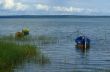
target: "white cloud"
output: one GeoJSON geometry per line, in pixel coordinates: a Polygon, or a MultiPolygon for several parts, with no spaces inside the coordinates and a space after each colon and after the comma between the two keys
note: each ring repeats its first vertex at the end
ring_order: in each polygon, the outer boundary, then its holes
{"type": "Polygon", "coordinates": [[[16,0],[2,0],[4,1],[0,1],[0,3],[3,8],[4,9],[9,10],[13,12],[15,11],[18,12],[22,11],[29,12],[29,11],[35,13],[35,15],[37,11],[40,12],[46,13],[44,12],[48,11],[46,12],[53,14],[57,13],[62,14],[60,13],[69,14],[88,14],[95,13],[95,10],[87,8],[83,8],[71,6],[72,5],[68,6],[59,6],[55,5],[57,6],[52,6],[50,3],[50,5],[43,3],[39,3],[35,4],[37,3],[32,4],[24,2],[19,0],[20,1],[16,0]]]}
{"type": "Polygon", "coordinates": [[[39,4],[41,3],[35,5],[35,6],[37,10],[41,10],[48,11],[49,10],[49,6],[45,4],[39,4]]]}
{"type": "Polygon", "coordinates": [[[17,11],[23,11],[27,9],[28,9],[29,6],[25,4],[18,2],[20,3],[16,3],[15,7],[17,11]]]}
{"type": "Polygon", "coordinates": [[[70,6],[71,7],[61,6],[55,6],[51,9],[54,9],[52,10],[60,13],[69,14],[88,14],[95,13],[95,10],[88,8],[81,8],[70,6]]]}
{"type": "Polygon", "coordinates": [[[14,0],[4,0],[3,3],[3,7],[6,9],[12,9],[14,6],[14,0]]]}
{"type": "Polygon", "coordinates": [[[16,2],[13,0],[4,0],[2,3],[4,9],[14,10],[21,11],[26,10],[28,7],[29,6],[20,2],[16,2]]]}
{"type": "Polygon", "coordinates": [[[71,6],[70,7],[62,6],[52,6],[45,4],[37,3],[39,4],[35,4],[36,11],[37,10],[48,11],[52,12],[51,11],[57,12],[70,13],[79,13],[84,12],[88,13],[93,11],[94,10],[87,8],[89,9],[84,8],[80,8],[71,6]]]}
{"type": "Polygon", "coordinates": [[[83,8],[79,8],[71,7],[66,7],[56,6],[52,8],[56,11],[65,12],[80,12],[84,10],[83,8]]]}

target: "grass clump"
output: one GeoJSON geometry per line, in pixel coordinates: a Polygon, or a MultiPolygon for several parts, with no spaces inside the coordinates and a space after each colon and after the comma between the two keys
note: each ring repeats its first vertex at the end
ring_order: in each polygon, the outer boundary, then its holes
{"type": "Polygon", "coordinates": [[[31,45],[19,45],[15,43],[11,43],[3,41],[0,41],[0,72],[6,72],[4,71],[8,72],[12,72],[11,71],[13,67],[14,66],[20,63],[24,60],[28,58],[30,58],[36,56],[37,52],[36,47],[35,47],[31,45]]]}
{"type": "Polygon", "coordinates": [[[19,64],[21,64],[24,60],[31,59],[31,58],[35,59],[35,61],[39,64],[43,65],[51,62],[49,60],[44,54],[43,55],[37,46],[29,45],[31,44],[27,44],[23,41],[27,41],[26,42],[31,40],[35,40],[39,42],[41,41],[42,42],[46,44],[49,43],[54,42],[55,40],[54,38],[46,36],[39,36],[37,40],[33,37],[27,36],[21,38],[17,38],[13,35],[8,35],[10,36],[6,36],[0,37],[0,72],[14,72],[12,71],[13,69],[13,68],[19,64]]]}

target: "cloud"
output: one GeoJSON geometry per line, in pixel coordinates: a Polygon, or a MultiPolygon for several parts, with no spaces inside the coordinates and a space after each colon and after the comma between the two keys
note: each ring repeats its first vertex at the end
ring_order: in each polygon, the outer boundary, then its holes
{"type": "Polygon", "coordinates": [[[56,12],[60,14],[80,14],[84,15],[88,14],[92,14],[96,12],[96,10],[89,8],[84,8],[71,6],[66,7],[68,6],[55,6],[52,8],[54,12],[56,12]]]}
{"type": "Polygon", "coordinates": [[[49,6],[45,4],[39,4],[41,3],[35,5],[35,6],[37,10],[41,10],[48,11],[49,10],[49,6]]]}
{"type": "Polygon", "coordinates": [[[70,7],[59,6],[55,6],[52,8],[56,11],[65,12],[80,12],[84,10],[83,8],[70,7]]]}
{"type": "Polygon", "coordinates": [[[15,2],[15,0],[4,0],[2,3],[3,8],[8,10],[12,10],[23,11],[27,9],[28,7],[29,6],[20,2],[15,2]]]}
{"type": "Polygon", "coordinates": [[[3,3],[3,7],[6,9],[12,9],[13,8],[15,4],[14,5],[14,0],[4,0],[3,3]]]}
{"type": "Polygon", "coordinates": [[[5,10],[13,13],[14,15],[15,11],[17,13],[25,13],[23,14],[28,13],[32,14],[30,13],[35,14],[88,14],[95,13],[95,11],[93,9],[87,8],[76,7],[71,5],[59,5],[55,4],[57,5],[52,5],[47,3],[39,2],[35,2],[31,4],[31,3],[24,2],[21,0],[17,1],[19,0],[2,0],[4,1],[0,1],[0,6],[2,7],[2,11],[4,9],[5,10]]]}
{"type": "Polygon", "coordinates": [[[53,6],[41,3],[38,3],[34,5],[37,11],[38,10],[43,11],[56,12],[69,13],[79,13],[84,12],[88,13],[94,11],[92,9],[86,8],[80,8],[71,6],[65,7],[67,6],[53,6]]]}
{"type": "Polygon", "coordinates": [[[29,8],[29,6],[25,4],[18,2],[20,3],[16,3],[15,8],[17,11],[23,11],[29,8]]]}

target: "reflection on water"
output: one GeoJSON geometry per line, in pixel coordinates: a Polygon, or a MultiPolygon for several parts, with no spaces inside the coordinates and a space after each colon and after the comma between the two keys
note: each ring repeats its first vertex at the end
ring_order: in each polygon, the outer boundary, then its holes
{"type": "Polygon", "coordinates": [[[81,53],[81,55],[84,55],[88,53],[90,49],[90,47],[88,48],[75,48],[77,52],[81,53]]]}

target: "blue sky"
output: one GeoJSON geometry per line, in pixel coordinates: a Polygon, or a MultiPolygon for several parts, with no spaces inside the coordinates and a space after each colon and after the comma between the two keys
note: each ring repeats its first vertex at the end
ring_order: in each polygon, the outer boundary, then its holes
{"type": "Polygon", "coordinates": [[[110,15],[110,0],[0,0],[0,15],[110,15]]]}

